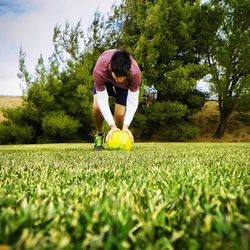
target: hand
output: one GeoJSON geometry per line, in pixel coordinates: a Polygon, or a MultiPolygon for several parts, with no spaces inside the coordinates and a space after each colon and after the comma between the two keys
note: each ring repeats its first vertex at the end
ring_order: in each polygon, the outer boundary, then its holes
{"type": "Polygon", "coordinates": [[[115,131],[119,131],[120,129],[116,127],[115,123],[114,125],[112,125],[110,130],[107,135],[105,141],[107,143],[109,138],[110,138],[113,132],[115,131]]]}
{"type": "Polygon", "coordinates": [[[134,142],[134,138],[132,132],[129,130],[127,125],[124,125],[122,130],[128,133],[130,138],[131,138],[132,142],[133,144],[134,142]]]}

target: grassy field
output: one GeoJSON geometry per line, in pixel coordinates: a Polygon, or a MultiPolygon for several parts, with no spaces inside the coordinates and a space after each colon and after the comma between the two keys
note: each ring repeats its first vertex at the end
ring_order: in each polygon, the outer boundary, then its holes
{"type": "Polygon", "coordinates": [[[5,249],[12,247],[16,249],[153,249],[233,249],[250,250],[250,144],[244,143],[231,144],[227,143],[137,143],[131,152],[115,151],[92,152],[92,144],[65,144],[0,146],[0,248],[5,249]]]}

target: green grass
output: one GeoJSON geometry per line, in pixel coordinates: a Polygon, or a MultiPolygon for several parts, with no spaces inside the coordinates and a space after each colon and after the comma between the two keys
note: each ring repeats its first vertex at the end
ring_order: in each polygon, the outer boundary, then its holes
{"type": "Polygon", "coordinates": [[[250,249],[250,144],[184,143],[137,143],[132,152],[114,151],[92,152],[92,144],[56,144],[44,145],[0,146],[0,245],[6,245],[18,249],[244,249],[250,249]]]}

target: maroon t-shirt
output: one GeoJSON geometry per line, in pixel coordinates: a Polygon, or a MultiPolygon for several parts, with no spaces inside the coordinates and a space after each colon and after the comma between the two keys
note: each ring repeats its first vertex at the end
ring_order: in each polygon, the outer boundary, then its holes
{"type": "Polygon", "coordinates": [[[130,70],[131,76],[125,80],[122,84],[117,83],[112,76],[112,72],[109,68],[110,61],[113,54],[116,50],[117,49],[111,49],[102,53],[98,59],[94,68],[93,73],[94,84],[97,91],[104,91],[105,89],[105,83],[111,83],[114,85],[124,89],[128,89],[133,92],[138,90],[141,82],[141,72],[138,65],[135,60],[131,57],[131,68],[130,70]]]}

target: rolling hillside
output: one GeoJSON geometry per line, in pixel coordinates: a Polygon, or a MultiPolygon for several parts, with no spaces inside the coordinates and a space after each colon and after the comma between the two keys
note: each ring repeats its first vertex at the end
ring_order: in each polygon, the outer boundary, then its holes
{"type": "Polygon", "coordinates": [[[217,142],[215,141],[236,142],[250,142],[250,126],[238,120],[237,119],[237,112],[233,112],[228,121],[227,128],[224,135],[223,139],[217,140],[212,137],[218,125],[219,119],[219,114],[218,103],[215,101],[208,101],[203,108],[203,110],[194,115],[193,120],[196,125],[200,127],[200,132],[201,136],[195,140],[198,141],[212,141],[217,142]]]}
{"type": "Polygon", "coordinates": [[[22,104],[22,100],[20,96],[0,96],[0,121],[4,119],[3,118],[2,108],[10,107],[14,107],[21,106],[22,104]]]}

